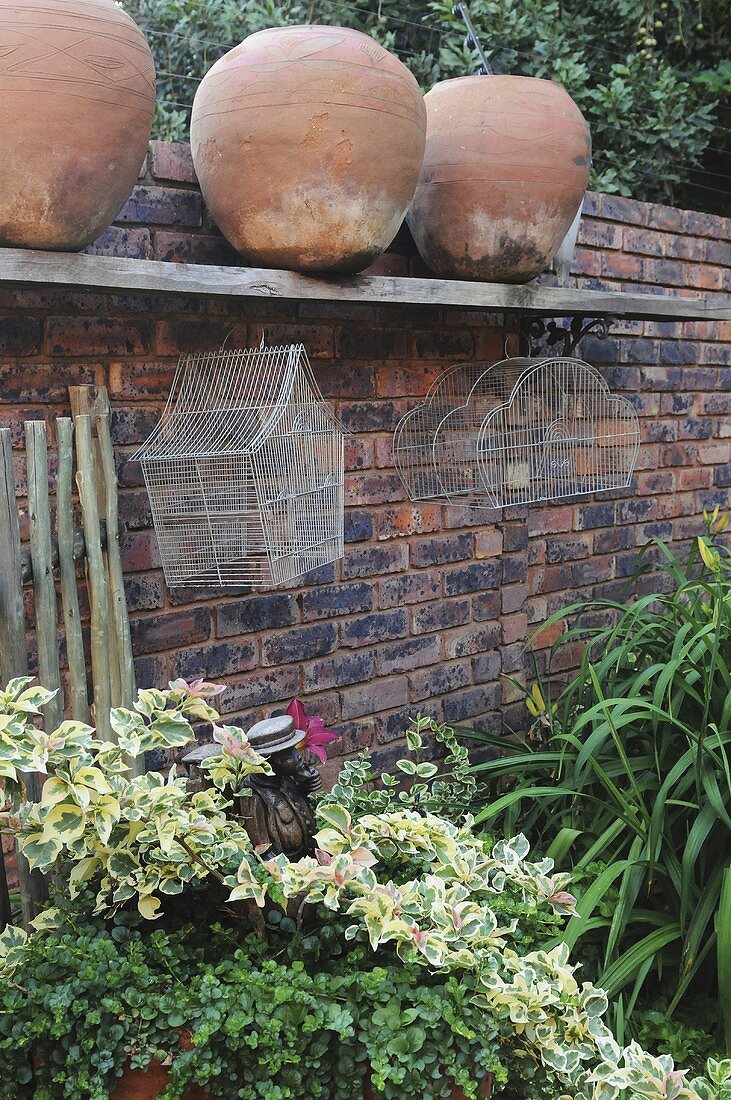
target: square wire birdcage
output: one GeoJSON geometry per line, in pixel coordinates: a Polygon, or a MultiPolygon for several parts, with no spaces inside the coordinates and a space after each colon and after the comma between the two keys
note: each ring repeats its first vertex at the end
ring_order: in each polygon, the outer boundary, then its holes
{"type": "Polygon", "coordinates": [[[494,364],[466,364],[448,370],[432,387],[423,404],[407,413],[399,424],[394,437],[394,461],[411,500],[429,500],[475,508],[498,508],[610,490],[630,485],[639,447],[639,420],[629,400],[611,393],[599,370],[577,358],[511,358],[494,364]]]}
{"type": "Polygon", "coordinates": [[[302,344],[282,347],[224,351],[181,357],[163,418],[135,457],[140,460],[149,494],[165,577],[169,586],[284,586],[306,573],[344,556],[344,431],[320,393],[302,344]]]}

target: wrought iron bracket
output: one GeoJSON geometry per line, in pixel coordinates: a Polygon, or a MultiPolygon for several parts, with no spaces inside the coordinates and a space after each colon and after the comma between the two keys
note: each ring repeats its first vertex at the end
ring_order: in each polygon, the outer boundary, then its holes
{"type": "Polygon", "coordinates": [[[562,325],[554,320],[547,321],[540,317],[524,317],[516,318],[521,354],[531,355],[539,353],[543,350],[554,349],[562,356],[569,357],[573,355],[582,339],[590,333],[600,339],[606,339],[616,318],[611,315],[605,315],[600,317],[590,318],[579,316],[572,318],[568,324],[562,325]]]}

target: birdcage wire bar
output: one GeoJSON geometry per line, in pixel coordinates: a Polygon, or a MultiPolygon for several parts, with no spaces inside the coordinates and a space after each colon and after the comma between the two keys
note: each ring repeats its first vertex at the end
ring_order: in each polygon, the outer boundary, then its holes
{"type": "Polygon", "coordinates": [[[322,396],[302,345],[225,351],[181,357],[162,419],[138,453],[148,490],[166,581],[169,586],[277,586],[290,584],[308,572],[342,557],[344,549],[344,431],[322,396]]]}
{"type": "Polygon", "coordinates": [[[612,490],[630,486],[639,448],[639,420],[628,399],[612,394],[598,369],[574,358],[509,358],[494,364],[467,364],[453,368],[435,382],[422,405],[410,411],[398,425],[394,439],[394,461],[410,499],[429,500],[475,508],[502,508],[612,490]]]}

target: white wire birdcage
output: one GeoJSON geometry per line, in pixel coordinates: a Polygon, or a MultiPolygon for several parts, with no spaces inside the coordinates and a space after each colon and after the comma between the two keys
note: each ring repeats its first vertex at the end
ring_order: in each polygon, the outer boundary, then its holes
{"type": "Polygon", "coordinates": [[[321,395],[302,344],[280,347],[224,351],[181,357],[162,419],[135,457],[140,459],[148,491],[166,581],[169,586],[281,586],[344,555],[344,431],[321,395]]]}
{"type": "Polygon", "coordinates": [[[452,368],[433,385],[425,402],[402,418],[394,439],[394,460],[408,494],[412,500],[433,500],[475,508],[499,508],[603,491],[629,486],[639,450],[639,423],[635,410],[626,398],[612,394],[598,369],[574,358],[510,358],[494,364],[470,364],[452,368]]]}

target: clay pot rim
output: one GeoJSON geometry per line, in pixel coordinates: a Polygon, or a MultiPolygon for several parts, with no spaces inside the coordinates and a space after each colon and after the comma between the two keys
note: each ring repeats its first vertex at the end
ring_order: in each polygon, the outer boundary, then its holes
{"type": "Polygon", "coordinates": [[[437,82],[424,96],[425,99],[438,89],[447,85],[453,86],[457,84],[483,82],[487,84],[493,81],[528,81],[556,87],[562,91],[571,98],[565,86],[559,81],[546,78],[540,78],[516,74],[492,74],[487,76],[479,74],[473,74],[465,76],[450,78],[437,82]]]}
{"type": "Polygon", "coordinates": [[[354,28],[342,27],[336,25],[326,24],[287,24],[287,25],[264,28],[247,35],[233,50],[259,37],[277,33],[296,31],[336,31],[340,33],[364,39],[396,57],[388,48],[383,46],[369,35],[354,28]]]}

